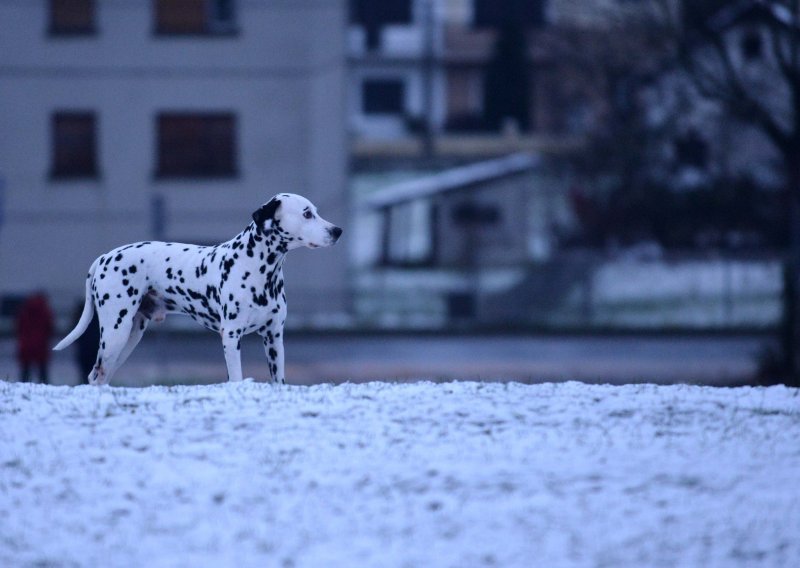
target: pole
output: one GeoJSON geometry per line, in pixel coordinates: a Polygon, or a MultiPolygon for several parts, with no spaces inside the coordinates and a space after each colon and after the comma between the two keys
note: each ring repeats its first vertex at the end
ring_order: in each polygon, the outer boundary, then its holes
{"type": "Polygon", "coordinates": [[[423,5],[424,40],[422,68],[423,74],[423,118],[422,147],[423,157],[429,161],[435,154],[435,146],[432,117],[433,113],[433,76],[434,66],[435,0],[424,0],[423,5]]]}
{"type": "Polygon", "coordinates": [[[787,278],[784,284],[787,288],[784,292],[785,298],[786,337],[785,352],[788,377],[787,383],[793,386],[800,386],[800,299],[797,292],[800,287],[800,163],[788,163],[788,187],[790,203],[790,250],[787,269],[787,278]]]}
{"type": "MultiPolygon", "coordinates": [[[[793,386],[800,386],[800,297],[797,292],[800,285],[800,162],[800,142],[796,132],[795,139],[785,159],[790,205],[790,251],[787,270],[788,280],[785,284],[788,288],[785,292],[785,309],[787,341],[787,371],[789,375],[787,383],[793,386]]],[[[800,25],[800,2],[793,0],[791,6],[792,22],[791,47],[791,67],[796,71],[800,69],[800,41],[797,37],[797,30],[800,25]]],[[[795,113],[800,110],[795,107],[795,113]]],[[[795,128],[799,126],[796,121],[795,128]]]]}

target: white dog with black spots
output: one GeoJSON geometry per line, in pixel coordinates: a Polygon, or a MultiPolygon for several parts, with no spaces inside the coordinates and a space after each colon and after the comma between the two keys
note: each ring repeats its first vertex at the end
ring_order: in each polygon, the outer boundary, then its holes
{"type": "Polygon", "coordinates": [[[252,214],[253,222],[233,239],[215,246],[206,246],[148,241],[125,245],[100,256],[92,264],[86,280],[85,304],[78,324],[53,350],[62,350],[76,340],[89,326],[96,308],[100,327],[100,342],[95,365],[88,378],[89,384],[106,385],[140,341],[150,320],[161,322],[169,313],[186,314],[221,336],[229,381],[242,381],[240,342],[243,335],[255,332],[262,336],[272,382],[285,383],[283,336],[287,308],[282,267],[286,252],[303,246],[315,248],[333,245],[340,237],[342,229],[321,218],[310,201],[299,195],[283,193],[275,196],[252,214]]]}

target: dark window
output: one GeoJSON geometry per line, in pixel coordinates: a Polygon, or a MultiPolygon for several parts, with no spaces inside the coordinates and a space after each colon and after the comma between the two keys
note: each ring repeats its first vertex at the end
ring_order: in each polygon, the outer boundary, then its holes
{"type": "Polygon", "coordinates": [[[408,24],[412,22],[412,5],[411,0],[349,0],[349,15],[351,23],[361,25],[366,29],[366,44],[369,49],[374,49],[379,46],[381,29],[386,25],[397,24],[408,24]]]}
{"type": "Polygon", "coordinates": [[[157,34],[172,35],[190,35],[223,34],[235,32],[235,7],[234,0],[155,0],[154,6],[155,12],[155,29],[157,34]]]}
{"type": "Polygon", "coordinates": [[[454,207],[452,211],[452,220],[458,225],[494,225],[500,222],[501,218],[500,208],[495,205],[481,204],[473,202],[463,202],[454,207]]]}
{"type": "Polygon", "coordinates": [[[96,142],[96,118],[93,113],[81,112],[55,112],[52,118],[52,158],[51,173],[53,177],[93,177],[97,175],[96,142]]]}
{"type": "Polygon", "coordinates": [[[675,139],[675,154],[678,164],[684,166],[702,169],[707,167],[709,159],[709,153],[708,144],[696,130],[692,129],[682,136],[675,139]]]}
{"type": "Polygon", "coordinates": [[[507,26],[512,24],[527,27],[541,26],[544,22],[544,9],[545,0],[475,0],[474,7],[474,26],[480,28],[498,28],[507,26]]]}
{"type": "Polygon", "coordinates": [[[95,0],[49,0],[49,33],[53,35],[78,35],[93,34],[95,30],[95,0]]]}
{"type": "Polygon", "coordinates": [[[230,113],[201,114],[181,113],[162,113],[157,117],[158,155],[157,175],[165,177],[225,177],[235,175],[237,170],[236,141],[236,117],[230,113]]]}
{"type": "Polygon", "coordinates": [[[748,61],[752,61],[760,59],[762,55],[762,49],[763,49],[761,36],[755,29],[744,34],[741,39],[741,49],[743,57],[748,61]]]}
{"type": "Polygon", "coordinates": [[[363,83],[363,111],[367,114],[404,114],[404,83],[400,80],[368,80],[363,83]]]}

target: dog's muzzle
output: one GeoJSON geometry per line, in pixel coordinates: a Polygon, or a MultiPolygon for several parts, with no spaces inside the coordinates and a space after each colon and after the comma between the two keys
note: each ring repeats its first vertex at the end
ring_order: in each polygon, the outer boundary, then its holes
{"type": "Polygon", "coordinates": [[[329,234],[331,238],[332,243],[336,243],[341,235],[343,231],[340,227],[333,227],[328,229],[329,234]]]}

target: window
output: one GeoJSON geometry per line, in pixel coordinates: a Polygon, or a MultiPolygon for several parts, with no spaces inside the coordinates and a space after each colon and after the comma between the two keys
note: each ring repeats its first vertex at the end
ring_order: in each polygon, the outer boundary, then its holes
{"type": "Polygon", "coordinates": [[[95,177],[99,174],[97,170],[96,131],[96,116],[90,112],[55,112],[52,118],[52,155],[51,176],[56,177],[95,177]]]}
{"type": "Polygon", "coordinates": [[[196,114],[192,113],[162,113],[157,118],[158,159],[157,175],[163,177],[227,177],[236,175],[237,168],[236,151],[236,117],[231,113],[196,114]]]}
{"type": "Polygon", "coordinates": [[[400,80],[368,80],[363,83],[363,111],[367,114],[404,114],[404,95],[405,89],[404,83],[400,80]]]}
{"type": "Polygon", "coordinates": [[[750,30],[741,37],[740,45],[743,57],[747,61],[755,61],[761,59],[763,50],[762,38],[758,31],[759,30],[750,30]]]}
{"type": "Polygon", "coordinates": [[[54,35],[87,35],[95,33],[95,0],[49,0],[49,34],[54,35]]]}
{"type": "Polygon", "coordinates": [[[510,24],[517,24],[527,27],[541,26],[545,19],[545,0],[474,0],[474,26],[480,28],[500,28],[510,24]]]}
{"type": "Polygon", "coordinates": [[[155,30],[157,34],[168,35],[205,35],[226,34],[235,33],[235,9],[234,0],[155,0],[155,30]]]}
{"type": "Polygon", "coordinates": [[[364,26],[366,33],[366,42],[368,49],[375,49],[379,47],[382,27],[393,24],[410,24],[412,20],[412,5],[411,0],[349,0],[349,17],[351,23],[364,26]]]}
{"type": "Polygon", "coordinates": [[[686,167],[692,167],[700,169],[704,169],[708,166],[709,158],[709,151],[708,144],[696,129],[690,129],[687,133],[676,138],[674,142],[675,156],[679,165],[686,167]]]}

